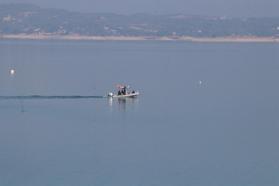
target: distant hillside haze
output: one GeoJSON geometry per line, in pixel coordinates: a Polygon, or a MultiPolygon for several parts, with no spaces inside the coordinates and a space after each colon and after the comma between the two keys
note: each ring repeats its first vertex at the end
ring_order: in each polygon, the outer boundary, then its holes
{"type": "Polygon", "coordinates": [[[0,35],[11,34],[40,34],[63,35],[70,35],[74,34],[88,36],[136,36],[159,37],[166,36],[177,37],[181,36],[202,37],[246,36],[267,37],[279,37],[279,17],[251,18],[236,18],[201,16],[193,16],[180,14],[168,15],[155,15],[145,14],[123,15],[104,13],[82,13],[74,12],[58,9],[48,9],[28,4],[2,4],[0,7],[0,35]]]}

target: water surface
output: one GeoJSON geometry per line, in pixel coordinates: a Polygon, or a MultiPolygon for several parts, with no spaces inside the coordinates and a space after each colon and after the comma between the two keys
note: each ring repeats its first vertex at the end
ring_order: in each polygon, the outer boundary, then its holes
{"type": "Polygon", "coordinates": [[[204,185],[266,185],[275,186],[279,184],[279,150],[278,146],[279,136],[279,95],[279,44],[210,44],[179,42],[90,42],[48,41],[7,41],[0,41],[0,184],[7,186],[60,185],[70,186],[81,185],[117,185],[121,186],[142,185],[156,185],[160,186],[179,185],[199,186],[204,185]],[[117,83],[125,83],[142,92],[138,99],[114,100],[101,98],[114,89],[117,83]],[[10,69],[15,69],[14,77],[9,74],[10,69]],[[92,96],[78,99],[70,96],[92,96]],[[21,99],[33,95],[37,99],[21,99]],[[45,99],[49,97],[56,99],[45,99]]]}

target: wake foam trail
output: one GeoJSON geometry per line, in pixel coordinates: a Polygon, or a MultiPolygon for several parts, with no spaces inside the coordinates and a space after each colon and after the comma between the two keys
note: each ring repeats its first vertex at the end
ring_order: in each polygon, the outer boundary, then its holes
{"type": "Polygon", "coordinates": [[[68,95],[63,96],[59,96],[55,95],[51,96],[37,95],[30,95],[28,96],[0,96],[0,99],[5,100],[22,99],[26,99],[24,100],[28,99],[32,100],[33,99],[97,99],[104,98],[107,96],[88,96],[76,95],[72,95],[66,96],[68,95]]]}

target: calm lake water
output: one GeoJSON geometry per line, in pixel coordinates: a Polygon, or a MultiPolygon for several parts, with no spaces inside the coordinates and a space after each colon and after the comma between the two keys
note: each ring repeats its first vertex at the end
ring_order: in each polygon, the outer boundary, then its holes
{"type": "Polygon", "coordinates": [[[220,185],[275,186],[279,185],[279,69],[279,45],[247,43],[235,44],[212,44],[177,42],[92,42],[48,41],[8,41],[0,41],[0,118],[0,185],[9,186],[128,186],[216,186],[220,185]],[[103,96],[114,90],[117,83],[125,83],[140,91],[141,95],[137,99],[111,100],[106,98],[74,99],[8,99],[2,96],[25,96],[32,95],[53,96],[58,95],[103,96]],[[15,75],[10,74],[11,69],[15,69],[15,75]]]}

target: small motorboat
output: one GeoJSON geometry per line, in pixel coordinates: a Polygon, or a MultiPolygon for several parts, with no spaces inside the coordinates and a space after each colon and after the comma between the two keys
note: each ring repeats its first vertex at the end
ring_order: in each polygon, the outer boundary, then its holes
{"type": "Polygon", "coordinates": [[[115,94],[111,92],[108,95],[108,97],[113,98],[134,98],[138,96],[139,94],[139,92],[134,90],[132,91],[127,90],[129,89],[129,86],[123,85],[117,85],[118,90],[119,91],[115,94]]]}

